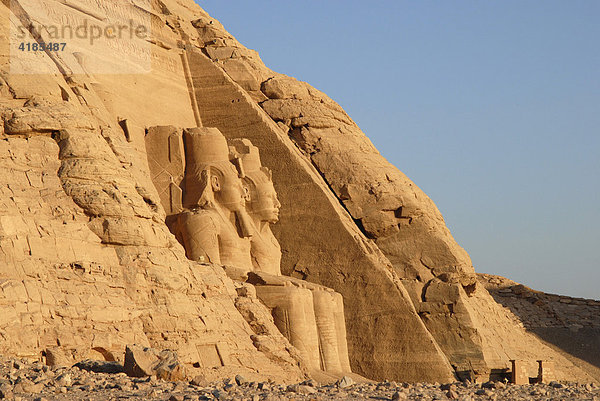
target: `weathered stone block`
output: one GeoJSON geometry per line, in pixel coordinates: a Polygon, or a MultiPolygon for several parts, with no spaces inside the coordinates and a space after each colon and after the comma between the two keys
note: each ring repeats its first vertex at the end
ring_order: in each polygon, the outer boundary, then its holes
{"type": "Polygon", "coordinates": [[[529,376],[527,368],[527,364],[525,361],[517,360],[511,360],[512,367],[511,374],[511,383],[519,385],[529,384],[529,376]]]}
{"type": "Polygon", "coordinates": [[[555,370],[555,362],[551,361],[538,360],[538,373],[537,380],[539,383],[543,383],[548,384],[556,379],[555,370]]]}

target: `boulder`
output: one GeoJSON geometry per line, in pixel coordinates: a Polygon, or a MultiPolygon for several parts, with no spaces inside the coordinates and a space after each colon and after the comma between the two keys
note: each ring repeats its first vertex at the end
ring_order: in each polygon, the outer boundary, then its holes
{"type": "Polygon", "coordinates": [[[186,369],[179,360],[176,352],[169,350],[158,351],[152,348],[135,345],[127,345],[125,353],[124,371],[128,376],[135,377],[140,377],[155,376],[160,379],[172,381],[185,380],[186,376],[186,369]]]}

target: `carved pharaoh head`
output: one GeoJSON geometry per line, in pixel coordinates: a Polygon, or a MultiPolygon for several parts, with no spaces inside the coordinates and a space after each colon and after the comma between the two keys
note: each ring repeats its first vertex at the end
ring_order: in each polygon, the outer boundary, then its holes
{"type": "Polygon", "coordinates": [[[274,223],[279,220],[279,210],[281,206],[272,182],[272,172],[267,168],[262,166],[260,159],[258,148],[246,139],[234,139],[230,148],[230,153],[233,160],[237,165],[248,193],[248,198],[247,207],[251,216],[263,222],[274,223]]]}
{"type": "Polygon", "coordinates": [[[227,141],[217,128],[193,128],[184,130],[184,137],[186,157],[186,169],[183,202],[185,207],[189,209],[209,209],[214,208],[218,205],[233,212],[244,210],[247,195],[234,165],[230,162],[227,141]]]}

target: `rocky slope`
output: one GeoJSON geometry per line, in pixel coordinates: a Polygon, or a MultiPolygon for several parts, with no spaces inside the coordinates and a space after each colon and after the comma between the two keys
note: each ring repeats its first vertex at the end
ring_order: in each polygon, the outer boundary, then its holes
{"type": "Polygon", "coordinates": [[[578,363],[577,359],[585,361],[588,371],[593,371],[596,378],[600,375],[600,309],[600,301],[550,294],[534,290],[523,285],[502,277],[485,274],[478,274],[479,280],[489,291],[495,300],[513,313],[527,330],[533,333],[539,338],[578,363]]]}

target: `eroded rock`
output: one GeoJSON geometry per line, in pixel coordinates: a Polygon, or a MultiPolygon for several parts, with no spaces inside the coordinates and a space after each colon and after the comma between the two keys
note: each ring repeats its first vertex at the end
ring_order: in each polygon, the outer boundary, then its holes
{"type": "Polygon", "coordinates": [[[125,353],[125,358],[123,370],[128,376],[135,377],[155,376],[160,379],[172,381],[181,380],[185,380],[186,376],[186,370],[174,351],[166,350],[160,351],[147,347],[143,347],[136,345],[127,345],[125,353]]]}

